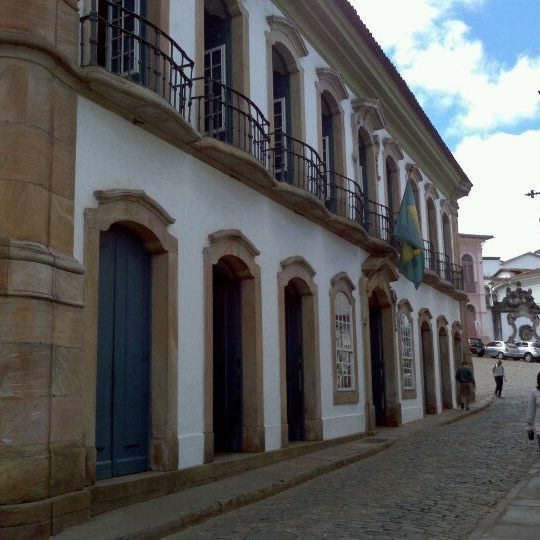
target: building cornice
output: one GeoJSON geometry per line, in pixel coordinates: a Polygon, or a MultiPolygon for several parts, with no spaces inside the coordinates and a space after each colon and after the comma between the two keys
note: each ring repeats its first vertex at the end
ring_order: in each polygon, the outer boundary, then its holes
{"type": "Polygon", "coordinates": [[[325,0],[312,0],[308,2],[291,2],[287,0],[274,0],[275,4],[289,17],[294,20],[304,35],[333,68],[338,70],[346,83],[358,97],[376,97],[381,101],[390,133],[399,141],[405,151],[429,178],[436,181],[438,187],[447,198],[456,199],[469,193],[472,184],[452,154],[404,81],[352,7],[346,0],[336,0],[332,3],[325,0]]]}

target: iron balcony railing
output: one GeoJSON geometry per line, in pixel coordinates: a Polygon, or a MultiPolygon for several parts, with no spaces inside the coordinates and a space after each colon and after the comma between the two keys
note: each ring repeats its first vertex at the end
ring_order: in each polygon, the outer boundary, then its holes
{"type": "Polygon", "coordinates": [[[319,155],[312,147],[305,143],[280,131],[276,131],[270,135],[273,145],[269,151],[269,164],[271,172],[276,180],[287,183],[310,193],[317,197],[321,202],[325,202],[326,190],[325,166],[319,155]]]}
{"type": "Polygon", "coordinates": [[[203,77],[193,80],[197,89],[197,83],[201,85],[202,94],[194,97],[193,101],[197,104],[197,127],[200,132],[232,145],[249,153],[266,167],[269,144],[269,122],[254,102],[239,92],[217,80],[203,77]]]}
{"type": "Polygon", "coordinates": [[[364,219],[364,227],[370,235],[386,241],[393,245],[397,244],[394,240],[394,223],[390,216],[389,208],[364,197],[364,210],[365,214],[364,219]]]}
{"type": "Polygon", "coordinates": [[[333,171],[325,171],[325,205],[329,211],[338,215],[349,219],[358,223],[363,226],[364,224],[364,197],[359,184],[351,179],[333,171]]]}
{"type": "Polygon", "coordinates": [[[388,208],[365,197],[360,186],[356,181],[333,171],[325,171],[325,193],[326,199],[325,203],[329,211],[352,220],[362,225],[371,236],[393,243],[393,227],[388,208]]]}
{"type": "Polygon", "coordinates": [[[115,74],[148,88],[163,98],[188,121],[190,108],[192,81],[194,63],[177,43],[158,27],[140,15],[108,0],[101,0],[99,13],[97,7],[97,1],[93,0],[90,13],[80,18],[80,50],[81,66],[100,66],[115,74]]]}
{"type": "Polygon", "coordinates": [[[440,278],[452,283],[454,287],[460,290],[463,290],[463,275],[461,266],[450,262],[450,260],[448,256],[442,253],[434,251],[433,243],[424,239],[425,268],[435,272],[440,278]]]}
{"type": "Polygon", "coordinates": [[[450,260],[448,256],[442,253],[438,252],[436,254],[437,260],[437,264],[438,268],[437,273],[441,279],[443,279],[449,282],[452,282],[452,270],[450,264],[450,260]]]}

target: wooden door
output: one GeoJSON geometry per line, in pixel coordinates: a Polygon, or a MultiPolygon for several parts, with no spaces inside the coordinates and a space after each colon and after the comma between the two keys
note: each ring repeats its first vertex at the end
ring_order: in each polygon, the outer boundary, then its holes
{"type": "Polygon", "coordinates": [[[97,458],[96,471],[98,479],[144,471],[148,469],[150,362],[151,308],[151,256],[135,237],[121,227],[114,227],[101,234],[100,243],[97,382],[96,411],[96,442],[97,458]]]}
{"type": "Polygon", "coordinates": [[[376,417],[376,425],[385,425],[386,421],[385,379],[384,366],[383,335],[382,316],[381,309],[377,306],[370,306],[369,314],[370,316],[370,333],[371,355],[372,383],[372,394],[376,417]]]}
{"type": "Polygon", "coordinates": [[[241,281],[231,275],[224,266],[216,265],[213,271],[213,402],[214,448],[216,452],[240,452],[242,448],[243,414],[242,391],[242,323],[241,300],[241,281]]]}
{"type": "Polygon", "coordinates": [[[289,441],[300,441],[305,439],[304,400],[304,376],[303,353],[302,306],[302,297],[293,286],[289,285],[285,290],[286,347],[286,368],[287,390],[287,416],[289,441]]]}

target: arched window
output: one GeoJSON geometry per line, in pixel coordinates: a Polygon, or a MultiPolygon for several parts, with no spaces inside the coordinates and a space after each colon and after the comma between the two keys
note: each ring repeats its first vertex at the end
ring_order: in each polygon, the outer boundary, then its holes
{"type": "Polygon", "coordinates": [[[354,390],[354,364],[353,360],[354,354],[353,331],[352,322],[352,307],[345,293],[340,292],[336,295],[335,304],[335,324],[336,338],[335,342],[336,350],[336,375],[337,373],[336,387],[337,391],[341,391],[354,390]]]}
{"type": "Polygon", "coordinates": [[[444,244],[444,253],[447,259],[447,262],[453,262],[453,254],[452,237],[451,226],[450,221],[448,216],[445,212],[442,217],[443,240],[444,244]]]}
{"type": "Polygon", "coordinates": [[[363,193],[366,198],[375,197],[374,189],[372,191],[370,184],[368,158],[367,148],[364,140],[362,131],[359,129],[358,136],[358,177],[363,193]]]}
{"type": "Polygon", "coordinates": [[[204,65],[204,76],[215,80],[232,87],[245,94],[249,94],[249,86],[245,67],[247,63],[248,39],[247,16],[241,4],[236,0],[198,0],[204,16],[200,17],[201,24],[198,30],[204,38],[200,41],[204,48],[198,52],[196,65],[204,65]]]}
{"type": "Polygon", "coordinates": [[[478,292],[476,285],[477,285],[474,278],[474,272],[473,261],[472,256],[468,254],[464,254],[461,259],[461,263],[463,275],[464,287],[464,292],[478,292]]]}
{"type": "Polygon", "coordinates": [[[345,273],[340,273],[332,279],[332,287],[330,292],[331,310],[331,321],[333,352],[334,404],[356,403],[358,399],[357,364],[356,353],[356,329],[355,304],[353,295],[354,285],[345,273]]]}
{"type": "Polygon", "coordinates": [[[377,202],[377,181],[380,179],[377,164],[377,157],[379,153],[380,138],[373,133],[386,127],[380,103],[374,99],[365,98],[352,100],[353,116],[353,136],[354,144],[358,152],[357,156],[353,155],[357,160],[358,166],[355,172],[355,179],[361,187],[363,193],[367,199],[377,202]]]}
{"type": "Polygon", "coordinates": [[[399,335],[401,350],[402,383],[403,390],[415,390],[414,363],[414,352],[412,326],[410,316],[407,314],[402,312],[399,316],[399,335]]]}
{"type": "Polygon", "coordinates": [[[413,309],[410,303],[407,299],[401,299],[397,305],[397,331],[399,346],[399,362],[401,374],[401,391],[403,399],[415,399],[417,396],[416,387],[415,360],[414,339],[412,313],[413,309]]]}
{"type": "Polygon", "coordinates": [[[388,206],[389,213],[395,223],[399,212],[400,200],[400,196],[399,175],[396,162],[391,157],[387,157],[385,162],[386,182],[387,208],[388,206]]]}
{"type": "MultiPolygon", "coordinates": [[[[340,186],[344,180],[340,177],[344,172],[342,113],[336,97],[332,93],[327,90],[323,90],[320,97],[321,113],[321,137],[320,146],[322,159],[325,165],[326,175],[326,203],[328,208],[332,211],[337,211],[338,198],[340,194],[337,190],[336,186],[340,186]]],[[[322,81],[318,84],[324,87],[326,81],[322,81]]],[[[343,187],[348,188],[351,186],[344,186],[343,187]]]]}
{"type": "Polygon", "coordinates": [[[432,269],[436,268],[435,267],[435,261],[436,257],[435,253],[439,251],[437,228],[437,222],[435,206],[433,200],[430,196],[427,200],[428,228],[428,239],[431,245],[432,255],[432,260],[430,261],[433,265],[432,269]]]}

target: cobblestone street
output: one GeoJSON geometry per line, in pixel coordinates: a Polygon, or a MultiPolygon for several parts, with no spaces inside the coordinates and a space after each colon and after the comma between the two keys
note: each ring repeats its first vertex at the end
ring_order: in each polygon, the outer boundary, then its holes
{"type": "MultiPolygon", "coordinates": [[[[536,444],[527,442],[524,421],[528,393],[534,385],[540,365],[508,360],[504,362],[508,381],[504,386],[502,399],[497,399],[485,411],[444,427],[429,427],[400,440],[387,451],[263,501],[229,513],[169,537],[174,539],[221,538],[277,539],[296,538],[465,538],[474,530],[478,523],[524,476],[538,456],[536,444]]],[[[485,396],[492,394],[494,387],[490,369],[494,361],[489,358],[474,358],[478,395],[485,396]]]]}

